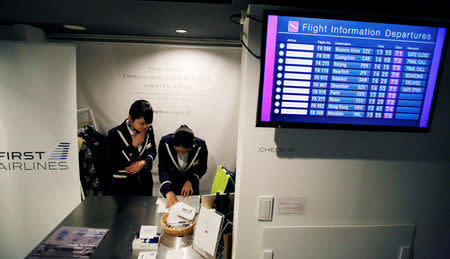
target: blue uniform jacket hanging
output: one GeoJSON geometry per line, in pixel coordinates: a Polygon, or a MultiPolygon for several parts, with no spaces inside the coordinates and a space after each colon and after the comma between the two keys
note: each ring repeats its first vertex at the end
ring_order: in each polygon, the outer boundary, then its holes
{"type": "Polygon", "coordinates": [[[173,134],[169,134],[161,138],[158,149],[159,157],[159,164],[158,164],[160,183],[161,181],[160,192],[165,196],[167,192],[172,191],[179,196],[183,184],[188,180],[191,182],[194,190],[194,194],[199,194],[199,182],[202,176],[206,173],[207,167],[207,162],[208,150],[205,141],[195,136],[193,148],[189,151],[187,163],[185,168],[181,169],[178,163],[177,153],[173,146],[173,134]]]}
{"type": "Polygon", "coordinates": [[[127,174],[124,169],[136,161],[145,160],[148,164],[138,173],[151,173],[151,170],[153,161],[156,157],[156,145],[154,139],[154,133],[152,125],[148,130],[144,140],[142,150],[139,150],[132,145],[132,139],[125,120],[122,124],[112,129],[108,133],[108,140],[107,151],[109,163],[114,178],[126,178],[127,174]]]}

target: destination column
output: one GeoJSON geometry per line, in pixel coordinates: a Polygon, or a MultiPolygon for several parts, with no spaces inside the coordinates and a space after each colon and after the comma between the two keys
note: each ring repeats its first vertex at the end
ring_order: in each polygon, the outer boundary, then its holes
{"type": "Polygon", "coordinates": [[[367,101],[370,78],[371,63],[373,58],[373,49],[369,48],[363,48],[348,46],[334,46],[333,61],[330,82],[330,89],[328,99],[327,112],[327,116],[363,118],[367,101]]]}

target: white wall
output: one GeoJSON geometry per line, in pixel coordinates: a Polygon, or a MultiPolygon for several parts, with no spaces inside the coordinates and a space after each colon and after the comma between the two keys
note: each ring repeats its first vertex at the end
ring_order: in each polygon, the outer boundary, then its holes
{"type": "Polygon", "coordinates": [[[74,45],[60,44],[36,44],[1,41],[0,49],[0,152],[20,152],[21,158],[8,159],[4,153],[0,157],[0,258],[23,258],[80,203],[80,191],[76,131],[76,70],[76,50],[74,45]],[[51,156],[60,142],[70,143],[67,159],[51,160],[51,156]],[[24,158],[24,152],[45,152],[38,156],[24,158]],[[45,165],[45,169],[35,167],[38,162],[45,165]],[[61,167],[57,164],[61,162],[66,164],[61,167]],[[18,163],[15,167],[12,163],[18,163]]]}
{"type": "MultiPolygon", "coordinates": [[[[441,258],[449,256],[450,209],[450,120],[448,114],[450,110],[450,104],[447,100],[450,96],[450,65],[446,62],[439,91],[438,98],[430,133],[371,132],[326,130],[256,128],[255,124],[258,94],[260,61],[243,49],[242,60],[242,83],[238,137],[237,186],[234,231],[234,258],[261,258],[263,228],[284,226],[373,225],[416,224],[414,243],[414,258],[441,258]],[[297,197],[306,201],[305,216],[281,216],[277,214],[279,198],[297,197]],[[272,222],[258,222],[256,218],[257,197],[261,195],[271,195],[275,197],[274,216],[272,222]]],[[[249,18],[244,28],[248,36],[248,45],[253,52],[260,54],[261,24],[249,18]]],[[[262,20],[263,6],[251,6],[249,14],[262,20]]],[[[327,249],[327,243],[314,248],[320,250],[327,249]]],[[[290,237],[280,235],[279,240],[290,237]]]]}
{"type": "MultiPolygon", "coordinates": [[[[118,44],[96,43],[77,43],[77,102],[79,108],[91,107],[100,132],[106,135],[108,130],[123,122],[127,116],[130,105],[137,99],[146,99],[151,103],[155,112],[153,124],[157,146],[161,137],[174,131],[182,124],[186,124],[193,129],[195,135],[206,140],[209,153],[207,174],[201,179],[200,188],[201,193],[209,193],[214,175],[220,163],[231,170],[235,170],[236,158],[238,100],[240,76],[240,48],[228,47],[188,46],[153,44],[118,44]]],[[[153,164],[154,180],[154,196],[159,194],[159,180],[156,176],[158,160],[153,164]]]]}

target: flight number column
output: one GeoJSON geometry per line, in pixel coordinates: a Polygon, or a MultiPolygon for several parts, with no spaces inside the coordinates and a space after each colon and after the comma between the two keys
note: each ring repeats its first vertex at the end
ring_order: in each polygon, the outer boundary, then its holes
{"type": "Polygon", "coordinates": [[[329,83],[329,77],[332,55],[332,46],[326,42],[316,45],[316,50],[313,62],[314,66],[313,69],[312,90],[310,102],[310,106],[309,115],[320,116],[324,116],[326,107],[326,101],[328,93],[329,83]]]}

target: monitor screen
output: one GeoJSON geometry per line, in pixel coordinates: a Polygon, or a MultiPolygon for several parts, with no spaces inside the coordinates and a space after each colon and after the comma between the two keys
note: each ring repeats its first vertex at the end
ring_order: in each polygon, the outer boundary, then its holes
{"type": "Polygon", "coordinates": [[[436,98],[436,90],[446,33],[446,27],[414,24],[376,22],[370,21],[279,15],[268,12],[264,15],[261,64],[261,74],[257,121],[257,126],[268,127],[300,127],[410,130],[429,131],[432,107],[436,98]]]}

